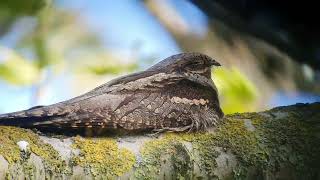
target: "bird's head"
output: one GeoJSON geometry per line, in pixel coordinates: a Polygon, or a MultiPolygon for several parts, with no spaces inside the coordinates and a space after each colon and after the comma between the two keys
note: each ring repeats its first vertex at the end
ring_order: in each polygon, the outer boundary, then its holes
{"type": "Polygon", "coordinates": [[[169,57],[155,65],[150,68],[150,69],[155,70],[162,72],[171,73],[183,74],[186,76],[190,75],[191,76],[201,76],[206,78],[211,79],[211,70],[212,66],[221,66],[220,63],[219,63],[210,57],[206,55],[199,53],[183,53],[175,55],[169,57]]]}
{"type": "Polygon", "coordinates": [[[212,66],[222,66],[217,61],[206,55],[199,53],[182,53],[175,55],[171,56],[163,60],[151,67],[144,71],[139,72],[131,74],[126,76],[120,77],[111,81],[106,84],[108,86],[112,86],[121,84],[125,84],[134,82],[138,82],[138,86],[127,87],[127,89],[134,88],[142,86],[148,86],[154,82],[158,82],[162,80],[166,82],[171,81],[169,80],[175,81],[179,78],[188,79],[194,82],[202,84],[206,86],[210,86],[216,89],[216,88],[211,78],[211,70],[212,66]],[[151,78],[157,78],[155,80],[151,78]]]}

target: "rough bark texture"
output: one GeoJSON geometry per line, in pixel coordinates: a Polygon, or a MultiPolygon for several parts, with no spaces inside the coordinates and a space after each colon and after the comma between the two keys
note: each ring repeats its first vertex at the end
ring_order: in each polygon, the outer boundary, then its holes
{"type": "Polygon", "coordinates": [[[226,116],[223,123],[217,128],[206,133],[181,134],[169,133],[163,134],[159,137],[138,136],[91,138],[76,137],[42,136],[30,130],[0,126],[0,179],[113,179],[117,178],[124,179],[243,179],[320,179],[320,103],[313,104],[301,104],[285,107],[280,107],[264,112],[235,114],[226,116]],[[22,150],[24,145],[16,145],[24,141],[28,143],[26,151],[22,150]]]}

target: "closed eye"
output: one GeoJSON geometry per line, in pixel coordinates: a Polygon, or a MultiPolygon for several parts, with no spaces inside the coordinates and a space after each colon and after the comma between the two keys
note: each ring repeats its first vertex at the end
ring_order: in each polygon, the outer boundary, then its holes
{"type": "Polygon", "coordinates": [[[203,64],[200,62],[190,62],[192,63],[188,63],[186,66],[187,69],[191,70],[195,70],[202,69],[203,68],[203,64]]]}

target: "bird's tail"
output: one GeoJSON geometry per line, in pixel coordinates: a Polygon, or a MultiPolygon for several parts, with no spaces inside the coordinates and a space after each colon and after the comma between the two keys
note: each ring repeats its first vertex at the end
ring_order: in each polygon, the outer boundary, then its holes
{"type": "Polygon", "coordinates": [[[50,119],[58,117],[62,115],[63,115],[59,110],[57,107],[55,110],[55,108],[47,106],[37,106],[30,109],[11,113],[4,114],[0,115],[0,125],[11,126],[27,127],[31,127],[39,123],[50,120],[50,119]]]}

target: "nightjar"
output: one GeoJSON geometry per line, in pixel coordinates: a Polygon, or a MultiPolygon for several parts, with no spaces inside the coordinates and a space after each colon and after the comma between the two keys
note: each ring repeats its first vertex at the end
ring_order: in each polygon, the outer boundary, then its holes
{"type": "Polygon", "coordinates": [[[221,66],[218,62],[206,55],[198,53],[182,53],[167,58],[144,71],[131,74],[113,80],[96,88],[91,91],[72,99],[48,106],[37,106],[27,110],[0,115],[0,125],[16,126],[27,128],[35,128],[43,130],[61,130],[66,131],[78,129],[91,129],[95,131],[104,130],[111,131],[115,130],[130,131],[194,131],[205,130],[210,127],[217,126],[224,115],[219,105],[218,92],[211,78],[211,66],[221,66]]]}

